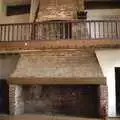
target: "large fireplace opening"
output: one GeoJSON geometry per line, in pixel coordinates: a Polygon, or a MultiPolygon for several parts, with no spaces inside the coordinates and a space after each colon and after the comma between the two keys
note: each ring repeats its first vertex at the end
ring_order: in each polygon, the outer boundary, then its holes
{"type": "Polygon", "coordinates": [[[33,114],[52,115],[61,115],[67,116],[86,117],[98,117],[99,115],[99,102],[98,85],[23,85],[23,94],[24,110],[24,114],[33,114]]]}

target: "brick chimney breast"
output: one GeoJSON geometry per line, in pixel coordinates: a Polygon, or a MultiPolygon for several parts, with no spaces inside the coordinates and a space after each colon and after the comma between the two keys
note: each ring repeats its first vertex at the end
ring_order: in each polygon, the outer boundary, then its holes
{"type": "Polygon", "coordinates": [[[40,0],[40,2],[38,14],[36,21],[39,22],[37,21],[53,20],[65,20],[72,19],[76,19],[76,10],[78,10],[78,9],[82,11],[83,11],[84,7],[84,3],[83,1],[85,0],[40,0]]]}

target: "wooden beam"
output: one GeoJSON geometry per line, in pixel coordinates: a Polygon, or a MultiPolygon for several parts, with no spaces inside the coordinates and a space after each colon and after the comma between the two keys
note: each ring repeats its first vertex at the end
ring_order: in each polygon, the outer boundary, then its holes
{"type": "Polygon", "coordinates": [[[71,85],[69,84],[76,85],[88,84],[97,85],[105,85],[106,83],[106,78],[104,77],[95,77],[79,78],[40,78],[30,77],[22,78],[24,77],[18,78],[20,77],[16,78],[18,77],[10,77],[8,80],[9,84],[13,84],[28,85],[36,84],[47,85],[51,84],[54,85],[60,84],[63,85],[68,85],[66,84],[71,85]]]}
{"type": "Polygon", "coordinates": [[[34,41],[18,42],[0,42],[0,53],[8,53],[6,52],[13,53],[26,52],[34,50],[38,50],[53,49],[75,49],[86,48],[103,49],[108,48],[106,49],[111,48],[120,48],[120,40],[109,40],[105,39],[107,40],[55,40],[57,41],[53,40],[48,40],[40,41],[36,41],[32,40],[34,41]]]}
{"type": "Polygon", "coordinates": [[[40,0],[31,0],[31,4],[30,15],[30,22],[34,22],[36,18],[36,14],[38,14],[39,4],[40,6],[40,0]]]}

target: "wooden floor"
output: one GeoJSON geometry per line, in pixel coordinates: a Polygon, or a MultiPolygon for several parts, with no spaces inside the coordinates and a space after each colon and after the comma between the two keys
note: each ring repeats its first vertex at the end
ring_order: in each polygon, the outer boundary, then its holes
{"type": "MultiPolygon", "coordinates": [[[[49,116],[35,115],[24,115],[22,116],[0,116],[0,120],[102,120],[104,119],[100,119],[96,118],[97,119],[93,118],[84,118],[70,117],[58,117],[56,116],[52,117],[54,116],[49,116]]],[[[108,120],[120,120],[120,118],[107,118],[109,119],[105,119],[108,120]]]]}

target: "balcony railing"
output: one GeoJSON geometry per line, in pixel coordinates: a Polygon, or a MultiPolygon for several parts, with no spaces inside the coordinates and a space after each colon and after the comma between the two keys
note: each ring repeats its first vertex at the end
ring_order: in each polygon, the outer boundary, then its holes
{"type": "Polygon", "coordinates": [[[0,42],[5,41],[9,42],[12,41],[24,41],[43,40],[59,40],[63,39],[81,40],[88,40],[105,39],[109,39],[113,40],[116,39],[120,39],[120,21],[111,20],[101,21],[103,20],[97,21],[85,21],[74,20],[70,21],[49,21],[45,22],[29,23],[8,24],[1,24],[0,27],[0,42]]]}

